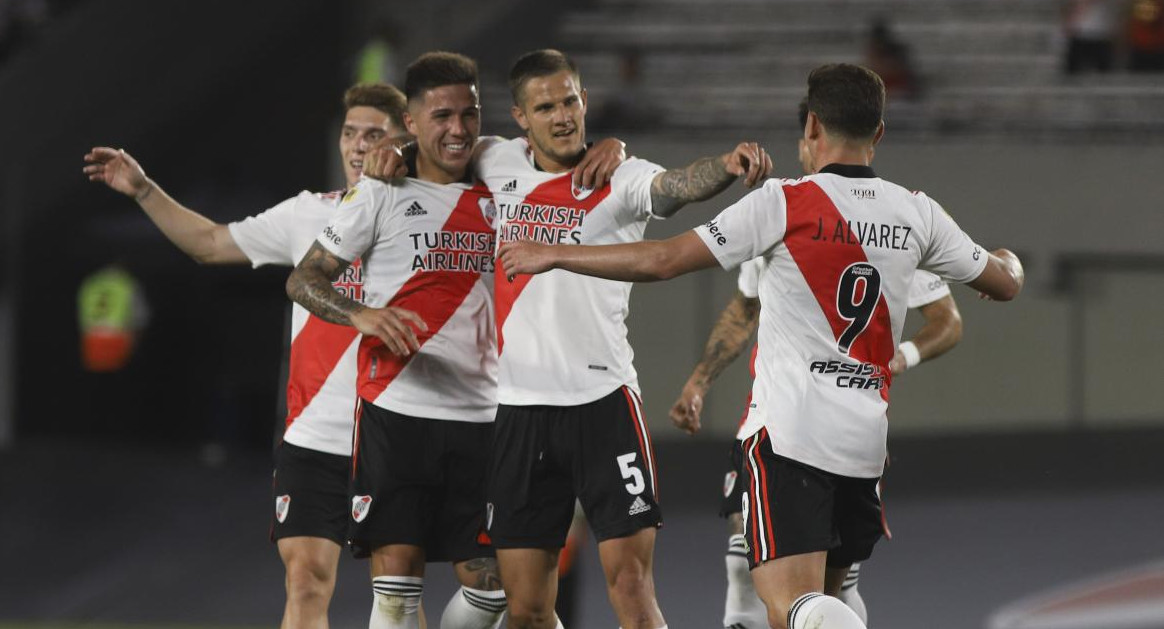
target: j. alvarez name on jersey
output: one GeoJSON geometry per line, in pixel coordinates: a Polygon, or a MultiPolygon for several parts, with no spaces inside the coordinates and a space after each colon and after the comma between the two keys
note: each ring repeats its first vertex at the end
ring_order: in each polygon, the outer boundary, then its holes
{"type": "Polygon", "coordinates": [[[902,225],[891,225],[851,220],[837,219],[831,229],[823,218],[817,220],[817,230],[810,240],[827,243],[841,243],[874,247],[908,252],[908,240],[913,227],[902,225]]]}
{"type": "Polygon", "coordinates": [[[827,361],[814,361],[809,364],[809,372],[824,375],[837,375],[835,383],[838,388],[863,389],[881,390],[888,386],[886,370],[879,365],[868,363],[855,363],[833,360],[827,361]]]}
{"type": "Polygon", "coordinates": [[[411,271],[453,271],[481,273],[492,273],[494,269],[495,234],[476,231],[436,231],[432,232],[408,234],[415,252],[411,267],[411,271]]]}
{"type": "Polygon", "coordinates": [[[503,242],[529,240],[546,244],[581,244],[581,228],[588,212],[580,208],[558,205],[522,203],[517,204],[507,203],[498,203],[500,215],[503,220],[501,238],[503,242]]]}

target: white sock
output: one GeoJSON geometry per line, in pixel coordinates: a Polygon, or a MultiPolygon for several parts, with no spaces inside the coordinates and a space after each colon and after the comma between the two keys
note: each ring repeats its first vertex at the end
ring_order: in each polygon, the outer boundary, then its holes
{"type": "Polygon", "coordinates": [[[791,606],[788,617],[788,629],[866,629],[866,625],[862,622],[855,612],[838,599],[833,597],[818,593],[809,593],[798,598],[791,606]]]}
{"type": "Polygon", "coordinates": [[[868,625],[868,616],[867,609],[862,597],[857,588],[859,578],[860,564],[852,564],[849,572],[846,577],[839,593],[838,598],[852,609],[864,624],[868,625]]]}
{"type": "Polygon", "coordinates": [[[740,533],[729,537],[729,546],[725,561],[728,586],[725,601],[723,627],[733,629],[767,629],[768,623],[766,607],[756,593],[748,565],[745,536],[740,533]]]}
{"type": "Polygon", "coordinates": [[[487,591],[462,586],[452,597],[443,612],[440,623],[440,629],[488,629],[493,626],[505,610],[507,603],[504,590],[487,591]]]}
{"type": "Polygon", "coordinates": [[[374,597],[369,629],[419,629],[419,610],[423,588],[423,577],[380,576],[372,579],[374,597]]]}

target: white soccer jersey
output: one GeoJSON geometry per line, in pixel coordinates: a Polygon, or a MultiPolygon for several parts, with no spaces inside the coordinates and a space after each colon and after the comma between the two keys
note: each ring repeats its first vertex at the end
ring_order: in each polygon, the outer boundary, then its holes
{"type": "MultiPolygon", "coordinates": [[[[918,269],[914,273],[910,284],[907,305],[909,309],[918,308],[934,302],[950,294],[950,291],[945,281],[930,272],[918,269]]],[[[741,264],[737,282],[738,290],[747,298],[754,299],[758,297],[760,277],[764,269],[764,257],[758,257],[741,264]]],[[[745,433],[746,420],[748,416],[747,409],[751,401],[751,393],[749,393],[743,414],[738,425],[736,439],[746,439],[751,433],[745,433]]],[[[750,373],[754,381],[756,374],[756,363],[759,347],[754,345],[749,360],[750,373]]]]}
{"type": "Polygon", "coordinates": [[[365,304],[371,307],[397,306],[418,313],[428,326],[427,332],[416,331],[421,350],[406,357],[394,356],[377,337],[364,337],[360,342],[358,396],[382,408],[405,415],[430,419],[476,422],[493,422],[496,406],[497,363],[492,295],[495,242],[495,212],[493,202],[483,184],[439,184],[410,178],[394,185],[364,178],[348,192],[334,218],[317,240],[340,259],[363,259],[365,304]]]}
{"type": "Polygon", "coordinates": [[[907,303],[909,309],[919,308],[939,300],[950,294],[949,287],[943,279],[930,272],[918,269],[914,275],[909,288],[907,303]]]}
{"type": "Polygon", "coordinates": [[[950,281],[962,283],[978,278],[988,257],[933,200],[876,177],[870,167],[832,165],[800,180],[772,179],[696,231],[724,268],[730,268],[763,254],[767,263],[760,280],[761,311],[757,373],[749,415],[742,434],[750,436],[766,426],[775,453],[840,475],[869,478],[882,474],[890,377],[888,366],[903,329],[909,285],[919,265],[950,281]]]}
{"type": "MultiPolygon", "coordinates": [[[[495,295],[498,310],[499,402],[508,405],[543,405],[572,406],[592,402],[624,385],[639,390],[625,323],[631,284],[554,270],[537,276],[521,275],[511,282],[501,274],[496,277],[495,295]]],[[[614,244],[640,241],[651,213],[650,184],[663,167],[634,157],[623,162],[603,189],[581,190],[572,187],[572,172],[553,174],[538,170],[525,137],[506,141],[488,140],[477,162],[478,173],[494,194],[498,209],[499,243],[524,239],[549,244],[614,244]]]]}
{"type": "MultiPolygon", "coordinates": [[[[352,328],[329,323],[312,315],[299,304],[293,304],[290,340],[291,353],[287,389],[287,416],[283,439],[297,446],[337,455],[350,456],[355,403],[356,361],[358,333],[352,328]]],[[[343,192],[316,194],[305,191],[262,213],[228,225],[232,238],[255,267],[267,264],[294,266],[301,260],[319,233],[333,217],[343,192]]],[[[362,267],[357,259],[334,285],[353,299],[362,301],[362,267]]]]}

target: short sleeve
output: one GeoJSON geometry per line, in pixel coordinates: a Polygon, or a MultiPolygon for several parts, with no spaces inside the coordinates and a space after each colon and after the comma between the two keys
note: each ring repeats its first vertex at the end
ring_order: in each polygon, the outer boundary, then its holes
{"type": "Polygon", "coordinates": [[[951,282],[966,283],[974,280],[982,273],[988,261],[988,254],[966,234],[937,202],[927,198],[931,215],[931,236],[927,248],[923,251],[919,265],[922,269],[930,271],[951,282]]]}
{"type": "Polygon", "coordinates": [[[476,178],[482,180],[486,179],[487,174],[490,170],[499,152],[499,147],[506,141],[505,138],[498,136],[486,136],[479,138],[474,148],[473,168],[476,178]]]}
{"type": "Polygon", "coordinates": [[[764,267],[764,258],[758,257],[743,263],[740,267],[737,283],[738,291],[746,297],[752,299],[758,298],[759,292],[759,279],[764,267]]]}
{"type": "Polygon", "coordinates": [[[385,195],[389,186],[381,182],[364,177],[346,193],[332,220],[318,237],[317,241],[328,251],[343,260],[351,262],[364,255],[375,241],[380,209],[385,204],[377,202],[378,197],[385,195]]]}
{"type": "Polygon", "coordinates": [[[654,179],[657,175],[665,170],[662,166],[642,159],[632,157],[623,162],[614,172],[610,183],[613,195],[622,200],[625,206],[633,212],[636,219],[643,220],[650,218],[660,218],[653,213],[651,190],[654,179]]]}
{"type": "MultiPolygon", "coordinates": [[[[295,223],[301,218],[297,216],[296,208],[299,198],[298,196],[286,200],[259,214],[228,225],[229,234],[255,268],[267,264],[292,266],[299,261],[293,258],[292,243],[295,223]]],[[[299,196],[311,193],[304,191],[299,196]]]]}
{"type": "Polygon", "coordinates": [[[783,240],[787,225],[787,211],[786,200],[782,187],[785,180],[769,179],[761,188],[751,192],[707,223],[694,229],[724,269],[732,269],[746,261],[764,255],[783,240]]]}
{"type": "Polygon", "coordinates": [[[916,270],[910,285],[907,303],[908,308],[919,308],[939,300],[949,295],[950,291],[945,281],[928,271],[916,270]]]}

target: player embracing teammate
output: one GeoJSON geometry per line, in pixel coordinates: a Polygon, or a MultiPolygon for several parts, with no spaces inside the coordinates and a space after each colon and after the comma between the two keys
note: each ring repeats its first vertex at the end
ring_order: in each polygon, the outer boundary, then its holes
{"type": "Polygon", "coordinates": [[[758,288],[761,305],[757,373],[748,418],[742,430],[746,489],[742,502],[744,532],[755,585],[773,627],[842,629],[865,626],[852,610],[835,598],[851,565],[868,557],[881,534],[881,511],[876,486],[884,465],[891,366],[904,322],[909,283],[918,267],[949,281],[968,284],[990,300],[1012,300],[1021,290],[1025,276],[1018,258],[1004,248],[989,252],[973,242],[934,200],[877,177],[870,165],[875,145],[883,135],[884,86],[877,74],[856,65],[834,64],[815,69],[808,78],[808,115],[804,136],[814,174],[796,180],[772,179],[703,226],[668,240],[593,247],[571,245],[551,246],[527,242],[503,244],[499,256],[505,275],[516,279],[557,269],[623,281],[654,281],[717,265],[730,269],[761,255],[766,260],[758,288]]]}

